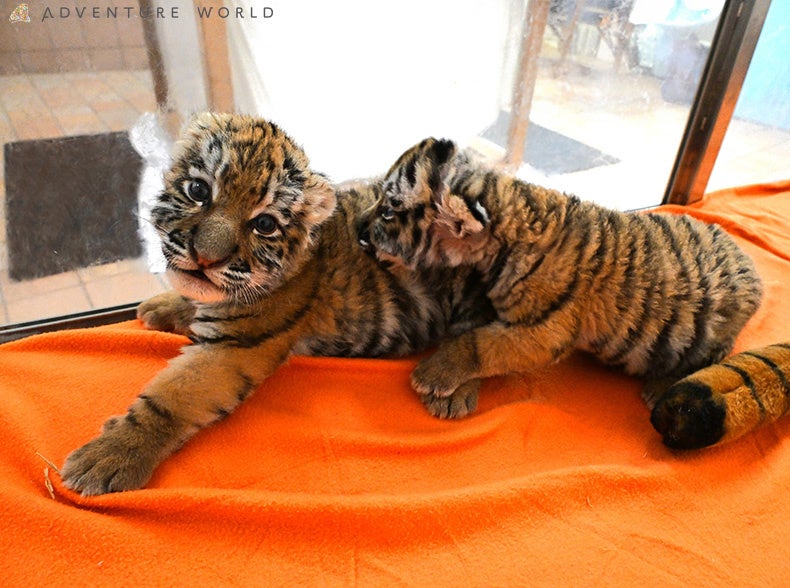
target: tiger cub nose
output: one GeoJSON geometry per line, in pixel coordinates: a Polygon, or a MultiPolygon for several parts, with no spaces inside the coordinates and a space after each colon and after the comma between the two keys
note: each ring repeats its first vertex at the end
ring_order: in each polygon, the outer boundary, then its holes
{"type": "Polygon", "coordinates": [[[220,217],[211,217],[206,219],[195,228],[192,244],[192,255],[196,263],[203,269],[221,266],[229,260],[238,248],[235,232],[230,222],[220,217]]]}

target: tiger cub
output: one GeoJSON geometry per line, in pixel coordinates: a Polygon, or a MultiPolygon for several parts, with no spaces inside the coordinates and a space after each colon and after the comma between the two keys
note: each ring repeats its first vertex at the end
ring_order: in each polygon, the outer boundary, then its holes
{"type": "Polygon", "coordinates": [[[175,149],[173,167],[165,174],[165,187],[152,211],[152,220],[161,238],[170,280],[179,292],[165,293],[142,303],[137,314],[148,328],[171,330],[188,335],[193,342],[147,385],[125,415],[107,420],[100,435],[69,455],[61,472],[65,486],[87,495],[135,489],[145,485],[157,465],[203,427],[229,416],[291,353],[372,357],[405,354],[432,346],[449,330],[456,333],[494,318],[474,270],[432,272],[386,271],[357,245],[356,228],[361,211],[377,201],[380,185],[362,185],[337,193],[323,176],[312,171],[304,151],[278,127],[267,121],[239,115],[202,114],[194,118],[175,149]]]}
{"type": "MultiPolygon", "coordinates": [[[[441,343],[436,353],[421,362],[411,376],[416,392],[431,399],[452,396],[463,383],[476,379],[511,372],[532,370],[563,358],[573,349],[588,351],[604,362],[656,382],[674,380],[722,359],[731,349],[737,334],[759,306],[763,288],[752,261],[719,226],[704,224],[689,217],[655,213],[623,213],[515,179],[477,163],[451,141],[428,138],[404,153],[385,176],[380,201],[364,215],[359,230],[360,242],[381,260],[424,272],[424,268],[473,267],[482,273],[484,286],[498,319],[441,343]]],[[[652,409],[660,386],[646,387],[645,400],[652,409]]]]}
{"type": "Polygon", "coordinates": [[[699,448],[735,439],[753,430],[763,423],[773,422],[790,411],[790,343],[779,343],[762,348],[742,352],[696,372],[674,384],[657,402],[651,414],[651,423],[662,436],[665,444],[670,448],[685,449],[699,448]]]}

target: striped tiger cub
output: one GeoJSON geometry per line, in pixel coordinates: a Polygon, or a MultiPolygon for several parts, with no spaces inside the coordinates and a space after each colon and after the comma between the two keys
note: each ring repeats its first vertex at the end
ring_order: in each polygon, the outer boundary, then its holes
{"type": "MultiPolygon", "coordinates": [[[[400,265],[415,270],[467,266],[480,272],[497,320],[442,342],[435,354],[423,360],[412,374],[413,388],[430,401],[468,392],[463,383],[495,375],[533,370],[562,358],[575,349],[587,351],[604,362],[657,383],[674,380],[726,357],[741,329],[759,306],[763,288],[752,261],[719,226],[700,223],[690,217],[656,213],[623,213],[515,179],[477,163],[465,152],[459,152],[453,142],[428,138],[404,153],[386,174],[380,199],[363,217],[359,230],[360,243],[388,266],[400,265]]],[[[660,385],[649,385],[643,395],[651,409],[655,403],[660,385]]]]}
{"type": "Polygon", "coordinates": [[[779,343],[762,348],[742,352],[698,371],[675,383],[657,402],[651,414],[651,422],[669,448],[693,449],[733,440],[753,430],[762,424],[775,421],[790,411],[790,343],[779,343]]]}
{"type": "Polygon", "coordinates": [[[228,416],[292,353],[373,357],[411,353],[436,344],[440,337],[491,321],[494,315],[473,267],[436,272],[387,271],[357,245],[356,229],[361,212],[377,200],[381,185],[374,183],[336,191],[323,176],[311,170],[304,151],[278,127],[266,121],[239,115],[202,114],[194,118],[174,151],[174,161],[151,217],[161,238],[170,280],[178,291],[162,294],[142,303],[137,314],[147,327],[185,333],[193,342],[150,382],[124,415],[107,420],[100,435],[68,455],[61,474],[66,486],[87,496],[145,486],[157,465],[201,429],[228,416]]]}

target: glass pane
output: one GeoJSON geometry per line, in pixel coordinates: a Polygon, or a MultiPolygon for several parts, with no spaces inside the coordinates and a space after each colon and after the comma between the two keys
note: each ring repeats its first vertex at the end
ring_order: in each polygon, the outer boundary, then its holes
{"type": "MultiPolygon", "coordinates": [[[[725,0],[531,0],[532,30],[538,35],[544,19],[546,23],[537,54],[530,57],[537,62],[533,101],[527,105],[530,126],[526,130],[523,163],[518,175],[622,210],[658,205],[662,199],[725,0]]],[[[483,136],[494,136],[500,146],[513,108],[505,104],[496,128],[483,136]]],[[[522,65],[514,74],[514,84],[530,84],[528,69],[522,65]]]]}
{"type": "Polygon", "coordinates": [[[90,5],[79,16],[76,3],[22,3],[3,1],[0,49],[0,187],[0,324],[23,322],[134,302],[164,289],[162,280],[148,271],[138,236],[137,197],[142,161],[129,142],[127,132],[143,113],[157,110],[143,27],[136,5],[131,15],[107,12],[117,4],[101,5],[97,18],[90,5]]]}
{"type": "Polygon", "coordinates": [[[4,0],[0,40],[0,140],[3,144],[0,210],[0,323],[13,323],[138,301],[166,288],[158,258],[141,241],[139,231],[149,229],[144,211],[156,194],[166,162],[166,148],[190,113],[207,109],[232,109],[273,119],[304,146],[314,166],[336,181],[382,174],[404,149],[427,136],[445,136],[474,148],[499,165],[506,153],[511,120],[529,120],[526,135],[519,137],[525,155],[518,172],[522,177],[624,209],[656,205],[663,196],[723,0],[403,0],[395,4],[362,0],[270,0],[263,5],[247,0],[219,2],[146,0],[89,5],[29,3],[26,15],[17,1],[4,0]],[[512,116],[515,89],[532,90],[526,114],[512,116]],[[531,20],[539,28],[535,50],[523,53],[525,24],[531,20]],[[535,67],[534,86],[526,74],[535,67]]]}
{"type": "Polygon", "coordinates": [[[733,186],[790,179],[790,61],[786,58],[790,50],[790,2],[773,1],[770,7],[735,110],[733,119],[730,123],[708,184],[708,191],[733,186]]]}

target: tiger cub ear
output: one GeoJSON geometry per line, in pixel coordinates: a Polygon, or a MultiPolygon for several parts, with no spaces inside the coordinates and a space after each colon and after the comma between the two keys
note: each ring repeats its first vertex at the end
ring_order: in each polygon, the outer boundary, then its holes
{"type": "Polygon", "coordinates": [[[454,237],[460,239],[481,233],[489,224],[489,218],[487,213],[480,203],[476,201],[468,202],[461,197],[447,190],[437,203],[437,214],[435,222],[443,227],[454,237]]]}
{"type": "Polygon", "coordinates": [[[445,227],[454,237],[459,239],[482,232],[488,224],[488,215],[481,205],[475,202],[470,205],[462,198],[452,192],[451,182],[453,174],[457,171],[458,166],[465,158],[461,157],[457,146],[452,140],[442,139],[430,139],[424,154],[426,168],[427,183],[437,210],[436,222],[445,227]]]}
{"type": "Polygon", "coordinates": [[[307,213],[307,220],[313,224],[320,224],[330,217],[334,211],[336,206],[336,193],[326,177],[319,173],[312,172],[304,188],[304,195],[307,213]]]}

